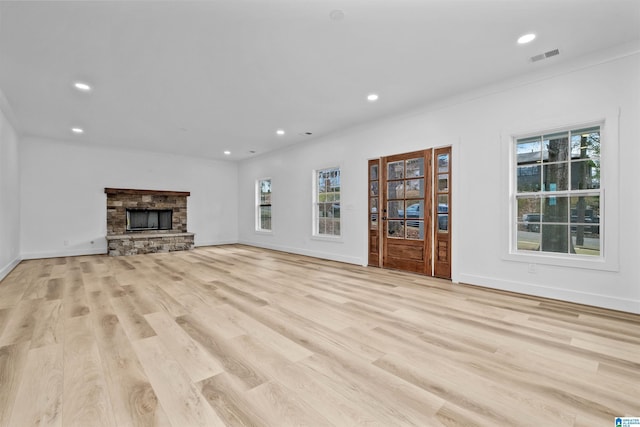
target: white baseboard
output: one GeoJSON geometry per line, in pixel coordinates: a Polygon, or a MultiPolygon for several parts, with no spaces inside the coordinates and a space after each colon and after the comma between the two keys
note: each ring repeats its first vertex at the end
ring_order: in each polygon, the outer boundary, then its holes
{"type": "Polygon", "coordinates": [[[236,240],[231,241],[233,240],[226,241],[222,240],[223,241],[214,241],[200,242],[194,243],[194,247],[217,246],[222,245],[236,244],[240,243],[236,240]]]}
{"type": "Polygon", "coordinates": [[[21,258],[16,258],[8,264],[0,269],[0,281],[4,279],[21,261],[21,258]]]}
{"type": "Polygon", "coordinates": [[[29,252],[21,254],[22,259],[34,259],[53,258],[73,256],[96,255],[107,254],[107,250],[104,248],[96,248],[94,249],[73,249],[58,251],[29,252]]]}
{"type": "Polygon", "coordinates": [[[331,253],[298,248],[286,247],[268,244],[258,244],[254,242],[244,241],[241,240],[237,243],[251,246],[297,254],[311,257],[324,259],[358,265],[363,265],[363,260],[358,257],[354,257],[338,255],[331,253]]]}
{"type": "Polygon", "coordinates": [[[459,282],[462,283],[529,295],[571,302],[632,313],[640,314],[640,300],[626,299],[597,294],[582,292],[515,281],[507,281],[484,276],[461,273],[459,276],[459,282]]]}

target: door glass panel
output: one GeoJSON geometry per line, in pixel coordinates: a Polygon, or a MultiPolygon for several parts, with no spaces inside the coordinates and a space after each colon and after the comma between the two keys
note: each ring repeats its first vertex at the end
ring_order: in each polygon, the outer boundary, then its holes
{"type": "Polygon", "coordinates": [[[397,181],[393,182],[388,182],[388,188],[387,195],[388,199],[403,199],[404,197],[404,181],[397,181]]]}
{"type": "Polygon", "coordinates": [[[416,177],[420,177],[424,176],[424,158],[416,158],[414,159],[410,159],[406,161],[406,177],[409,178],[416,177]]]}
{"type": "Polygon", "coordinates": [[[387,206],[387,213],[389,218],[404,218],[404,201],[389,201],[387,206]]]}
{"type": "Polygon", "coordinates": [[[424,207],[424,200],[407,200],[406,203],[407,207],[406,212],[406,218],[416,218],[420,219],[424,218],[424,213],[423,215],[424,210],[423,205],[424,207]]]}
{"type": "Polygon", "coordinates": [[[378,196],[378,181],[375,181],[370,183],[370,195],[373,196],[378,196]]]}
{"type": "Polygon", "coordinates": [[[370,201],[370,208],[372,213],[376,213],[378,210],[378,198],[371,198],[370,201]]]}
{"type": "Polygon", "coordinates": [[[378,214],[376,213],[372,213],[370,216],[370,229],[373,230],[377,230],[378,228],[378,214]]]}
{"type": "Polygon", "coordinates": [[[449,178],[448,174],[442,174],[438,175],[438,192],[448,192],[449,184],[448,182],[449,178]]]}
{"type": "Polygon", "coordinates": [[[387,235],[390,238],[397,238],[401,239],[404,238],[404,220],[388,220],[387,235]]]}
{"type": "Polygon", "coordinates": [[[441,173],[447,173],[449,170],[449,154],[441,154],[439,155],[438,156],[438,172],[441,173]]]}
{"type": "Polygon", "coordinates": [[[406,238],[410,240],[424,240],[424,221],[420,220],[406,220],[406,238]]]}
{"type": "Polygon", "coordinates": [[[405,188],[405,198],[424,198],[424,178],[419,178],[421,179],[416,179],[406,180],[405,188]]]}
{"type": "Polygon", "coordinates": [[[404,177],[404,162],[402,161],[398,161],[396,162],[392,162],[388,163],[387,179],[389,180],[398,179],[403,179],[404,177]]]}
{"type": "Polygon", "coordinates": [[[377,180],[378,178],[378,165],[371,165],[370,170],[370,180],[377,180]]]}

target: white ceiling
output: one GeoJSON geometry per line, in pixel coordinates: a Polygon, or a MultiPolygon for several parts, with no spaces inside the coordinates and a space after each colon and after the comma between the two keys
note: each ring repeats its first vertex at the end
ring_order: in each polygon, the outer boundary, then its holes
{"type": "Polygon", "coordinates": [[[242,159],[410,109],[446,97],[618,45],[640,39],[640,0],[596,0],[214,0],[206,1],[0,1],[0,89],[4,92],[20,134],[75,141],[88,145],[126,147],[221,159],[242,159]],[[557,48],[561,54],[532,64],[529,57],[557,48]],[[71,84],[80,79],[94,86],[90,94],[77,92],[71,84]],[[515,39],[530,31],[539,36],[529,45],[518,46],[515,39]],[[368,103],[365,96],[373,91],[381,96],[377,103],[368,103]],[[343,20],[332,20],[329,15],[336,9],[344,12],[343,20]],[[86,129],[82,136],[70,133],[72,125],[86,129]],[[279,127],[287,131],[283,137],[274,133],[279,127]],[[224,149],[232,151],[231,156],[223,156],[224,149]]]}

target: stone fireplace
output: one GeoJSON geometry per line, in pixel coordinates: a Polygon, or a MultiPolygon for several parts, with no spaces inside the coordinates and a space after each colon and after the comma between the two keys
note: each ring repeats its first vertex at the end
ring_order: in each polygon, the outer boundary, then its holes
{"type": "Polygon", "coordinates": [[[108,252],[110,256],[131,255],[192,249],[194,242],[194,234],[187,232],[187,199],[189,192],[104,188],[107,196],[107,236],[108,252]]]}

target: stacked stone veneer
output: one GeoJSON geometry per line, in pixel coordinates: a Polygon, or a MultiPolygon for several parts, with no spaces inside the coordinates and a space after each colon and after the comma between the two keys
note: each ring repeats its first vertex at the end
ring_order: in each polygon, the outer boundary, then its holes
{"type": "Polygon", "coordinates": [[[114,256],[176,251],[193,249],[194,234],[187,232],[187,197],[191,194],[188,192],[104,188],[107,196],[107,239],[109,255],[114,256]],[[165,230],[126,231],[126,209],[172,210],[172,230],[165,230]]]}

